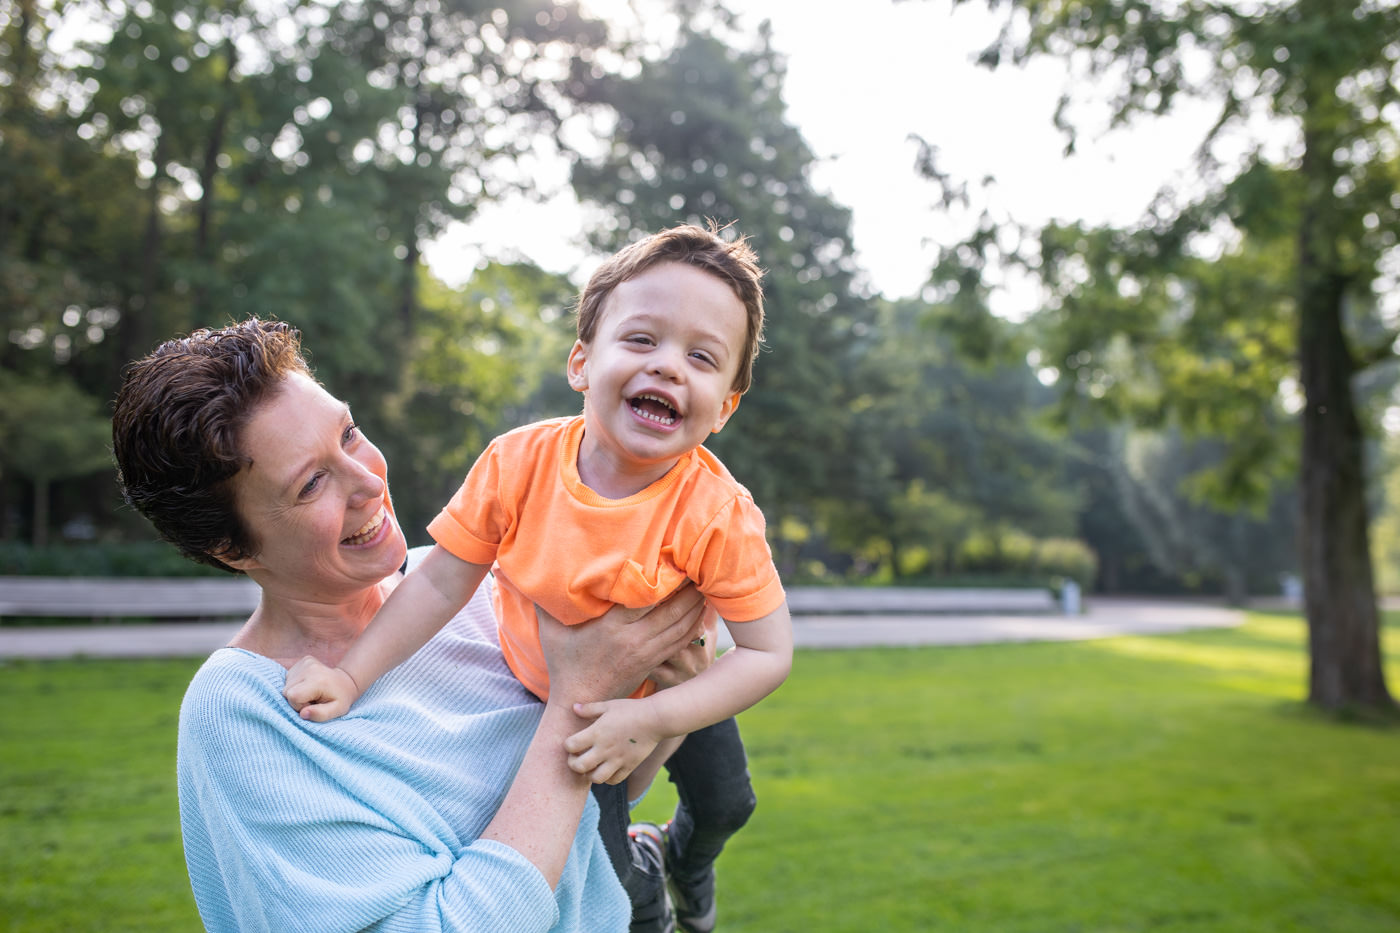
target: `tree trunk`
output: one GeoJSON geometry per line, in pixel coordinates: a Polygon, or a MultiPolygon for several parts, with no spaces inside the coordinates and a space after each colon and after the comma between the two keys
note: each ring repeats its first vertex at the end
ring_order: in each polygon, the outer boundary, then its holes
{"type": "MultiPolygon", "coordinates": [[[[1301,564],[1310,646],[1309,702],[1327,709],[1392,706],[1381,664],[1378,618],[1368,539],[1363,441],[1351,386],[1354,362],[1343,331],[1342,309],[1346,282],[1330,260],[1334,245],[1315,191],[1310,193],[1299,234],[1299,341],[1300,375],[1306,401],[1302,415],[1303,443],[1301,462],[1301,564]]],[[[1304,173],[1312,184],[1318,175],[1309,171],[1309,160],[1330,159],[1305,140],[1304,173]]]]}
{"type": "Polygon", "coordinates": [[[206,308],[210,284],[214,278],[215,259],[213,253],[213,211],[215,203],[215,186],[218,173],[218,159],[222,152],[227,125],[230,117],[235,93],[234,78],[238,63],[237,48],[231,39],[226,39],[224,46],[224,74],[221,86],[221,98],[213,120],[210,125],[200,175],[201,194],[197,207],[195,254],[199,264],[193,307],[202,310],[206,308]]]}
{"type": "Polygon", "coordinates": [[[130,297],[127,313],[122,315],[119,345],[122,359],[131,360],[145,355],[151,351],[155,341],[156,323],[153,319],[157,304],[156,298],[162,235],[160,199],[160,188],[164,173],[163,167],[166,154],[166,143],[163,132],[158,131],[153,158],[156,168],[148,189],[148,211],[142,240],[140,266],[139,293],[130,297]]]}

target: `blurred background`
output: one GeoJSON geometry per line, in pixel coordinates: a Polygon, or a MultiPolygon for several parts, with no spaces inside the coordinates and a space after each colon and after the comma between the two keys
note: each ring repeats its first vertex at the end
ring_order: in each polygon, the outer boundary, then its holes
{"type": "Polygon", "coordinates": [[[1369,519],[1370,560],[1380,592],[1400,589],[1400,520],[1392,330],[1400,323],[1395,69],[1400,46],[1393,3],[1347,3],[997,2],[721,3],[704,0],[479,3],[474,0],[9,0],[0,18],[0,572],[198,572],[153,544],[148,526],[120,503],[107,450],[109,409],[124,364],[171,336],[255,314],[299,326],[317,373],[388,455],[398,512],[413,544],[491,436],[521,423],[580,409],[563,379],[574,294],[598,258],[651,230],[712,218],[751,238],[767,270],[768,341],[739,417],[712,445],[765,510],[780,568],[790,582],[1081,584],[1088,592],[1297,597],[1301,546],[1299,476],[1308,459],[1299,425],[1309,387],[1299,348],[1333,346],[1302,323],[1310,269],[1332,286],[1346,395],[1363,472],[1341,474],[1369,519]]]}

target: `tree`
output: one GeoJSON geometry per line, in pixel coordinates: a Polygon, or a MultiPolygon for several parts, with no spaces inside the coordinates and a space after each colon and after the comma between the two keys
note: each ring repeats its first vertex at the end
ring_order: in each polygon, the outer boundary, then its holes
{"type": "Polygon", "coordinates": [[[89,474],[111,466],[107,445],[110,441],[110,423],[97,399],[83,392],[69,380],[53,379],[37,382],[0,372],[0,396],[6,400],[0,408],[0,477],[12,472],[30,481],[34,487],[31,541],[38,548],[48,543],[50,487],[54,481],[89,474]]]}
{"type": "MultiPolygon", "coordinates": [[[[1268,487],[1253,468],[1275,459],[1273,443],[1285,373],[1300,387],[1300,544],[1310,648],[1309,701],[1323,708],[1394,708],[1384,677],[1367,529],[1364,435],[1354,389],[1359,373],[1393,357],[1397,331],[1376,318],[1375,288],[1400,232],[1400,161],[1395,160],[1400,16],[1391,0],[1292,0],[1268,4],[1140,0],[1009,0],[1015,16],[981,60],[991,67],[1044,55],[1063,56],[1087,86],[1111,85],[1110,126],[1170,112],[1178,100],[1192,96],[1217,102],[1220,115],[1199,149],[1201,192],[1164,192],[1139,228],[1129,231],[1052,228],[1040,240],[1036,267],[1050,287],[1051,316],[1075,320],[1081,347],[1050,358],[1072,390],[1105,397],[1138,391],[1113,380],[1115,362],[1142,358],[1134,343],[1154,326],[1196,341],[1188,352],[1156,359],[1158,417],[1181,416],[1215,427],[1239,426],[1219,492],[1240,495],[1268,487]],[[1223,164],[1219,142],[1246,132],[1261,118],[1293,136],[1282,156],[1255,139],[1237,169],[1223,164]],[[1233,290],[1225,275],[1268,269],[1254,280],[1258,291],[1233,290]],[[1236,404],[1217,391],[1226,377],[1239,376],[1246,389],[1236,404]],[[1258,390],[1269,384],[1272,396],[1261,408],[1258,390]]],[[[1073,102],[1067,93],[1055,119],[1075,145],[1073,102]]]]}
{"type": "Polygon", "coordinates": [[[422,529],[456,490],[473,462],[494,435],[536,419],[578,412],[581,402],[563,380],[564,365],[574,334],[566,313],[575,291],[567,279],[526,264],[492,264],[476,272],[462,288],[451,289],[425,276],[415,342],[401,388],[387,399],[386,408],[396,426],[385,447],[392,464],[412,464],[413,483],[396,483],[395,503],[405,529],[422,529]]]}
{"type": "MultiPolygon", "coordinates": [[[[954,551],[973,529],[1007,528],[1040,538],[1073,536],[1080,494],[1066,478],[1062,442],[1043,417],[1050,395],[1020,358],[987,365],[965,355],[952,330],[957,314],[944,307],[932,307],[916,299],[896,302],[877,301],[873,343],[849,379],[864,392],[857,404],[861,435],[866,441],[858,496],[832,505],[829,510],[841,540],[867,551],[875,540],[889,553],[896,577],[900,572],[900,553],[923,546],[942,555],[931,568],[936,572],[952,571],[954,551]]],[[[986,327],[1010,332],[1012,324],[992,320],[986,327]]],[[[993,341],[1011,343],[1010,336],[998,336],[993,341]]]]}

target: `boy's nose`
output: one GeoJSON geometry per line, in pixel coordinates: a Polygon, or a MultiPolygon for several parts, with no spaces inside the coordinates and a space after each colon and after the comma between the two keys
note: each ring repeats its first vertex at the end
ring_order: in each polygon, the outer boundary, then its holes
{"type": "Polygon", "coordinates": [[[672,351],[659,350],[652,356],[650,372],[667,379],[676,379],[681,369],[678,354],[672,351]]]}

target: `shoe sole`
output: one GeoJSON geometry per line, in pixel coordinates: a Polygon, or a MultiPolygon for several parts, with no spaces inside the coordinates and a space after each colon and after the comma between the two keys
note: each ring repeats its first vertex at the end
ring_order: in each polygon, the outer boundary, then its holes
{"type": "MultiPolygon", "coordinates": [[[[715,928],[717,916],[717,905],[713,900],[706,914],[698,917],[683,917],[677,914],[676,919],[677,929],[682,933],[711,933],[715,928]]],[[[667,892],[673,906],[678,903],[687,903],[668,874],[667,881],[667,892]]]]}

